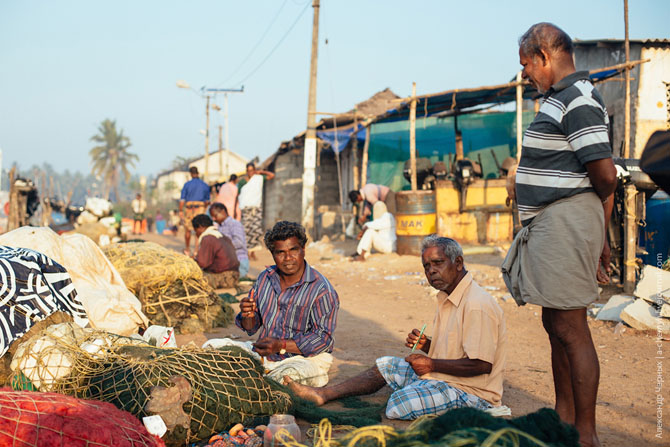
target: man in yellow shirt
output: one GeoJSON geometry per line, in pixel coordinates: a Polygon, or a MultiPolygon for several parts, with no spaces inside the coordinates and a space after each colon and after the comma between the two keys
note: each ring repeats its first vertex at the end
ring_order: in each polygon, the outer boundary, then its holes
{"type": "Polygon", "coordinates": [[[296,394],[320,405],[342,397],[374,393],[388,384],[393,390],[386,407],[386,416],[391,419],[414,419],[427,414],[440,414],[457,407],[472,407],[484,410],[501,405],[506,344],[506,333],[503,312],[495,299],[476,283],[465,268],[462,249],[456,241],[445,237],[429,236],[422,243],[422,260],[427,281],[439,291],[432,340],[415,328],[406,338],[406,347],[415,347],[426,354],[412,353],[404,359],[393,357],[378,357],[375,366],[361,374],[340,384],[319,388],[300,385],[285,377],[285,381],[296,394]]]}

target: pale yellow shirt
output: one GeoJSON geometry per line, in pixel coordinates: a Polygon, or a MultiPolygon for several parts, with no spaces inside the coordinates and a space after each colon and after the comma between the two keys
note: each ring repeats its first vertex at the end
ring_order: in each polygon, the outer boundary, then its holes
{"type": "Polygon", "coordinates": [[[491,373],[470,377],[461,377],[435,372],[424,375],[420,378],[444,381],[455,387],[486,400],[495,406],[500,406],[503,389],[503,374],[506,351],[506,332],[503,311],[494,298],[477,284],[468,272],[450,295],[440,291],[437,297],[437,310],[434,321],[434,331],[428,356],[435,359],[479,359],[493,364],[491,373]]]}

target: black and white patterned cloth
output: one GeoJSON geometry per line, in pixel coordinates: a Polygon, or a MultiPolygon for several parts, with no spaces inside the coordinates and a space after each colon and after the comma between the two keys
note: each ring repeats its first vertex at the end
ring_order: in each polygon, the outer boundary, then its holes
{"type": "Polygon", "coordinates": [[[65,268],[45,255],[30,249],[9,247],[0,245],[0,356],[4,355],[12,343],[24,335],[35,324],[57,311],[61,311],[72,315],[76,322],[83,326],[87,323],[87,316],[83,305],[78,297],[70,276],[65,268]]]}

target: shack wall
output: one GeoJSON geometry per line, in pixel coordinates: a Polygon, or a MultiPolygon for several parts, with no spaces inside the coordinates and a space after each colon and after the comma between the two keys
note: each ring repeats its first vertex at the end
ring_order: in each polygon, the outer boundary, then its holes
{"type": "Polygon", "coordinates": [[[635,140],[635,158],[640,158],[648,139],[655,131],[667,129],[670,124],[670,104],[668,100],[670,85],[665,84],[670,82],[670,47],[643,47],[641,54],[641,59],[651,59],[649,63],[642,64],[640,71],[640,81],[636,104],[637,114],[635,140]]]}

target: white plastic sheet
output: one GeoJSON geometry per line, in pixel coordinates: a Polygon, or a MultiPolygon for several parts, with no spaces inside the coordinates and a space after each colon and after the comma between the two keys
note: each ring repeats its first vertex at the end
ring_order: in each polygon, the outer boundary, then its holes
{"type": "Polygon", "coordinates": [[[72,234],[60,236],[47,227],[22,227],[0,236],[0,245],[28,248],[43,253],[66,268],[85,308],[92,327],[121,335],[128,336],[137,332],[139,326],[148,326],[148,320],[141,310],[141,303],[126,287],[120,275],[96,244],[89,238],[80,234],[72,234]]]}

